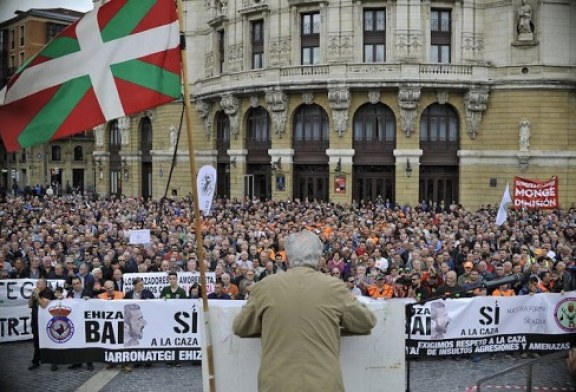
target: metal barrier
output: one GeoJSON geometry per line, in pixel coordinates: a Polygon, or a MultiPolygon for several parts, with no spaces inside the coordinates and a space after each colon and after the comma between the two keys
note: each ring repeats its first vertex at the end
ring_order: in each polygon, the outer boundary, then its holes
{"type": "Polygon", "coordinates": [[[554,353],[539,357],[518,365],[514,366],[481,379],[477,381],[476,386],[476,392],[481,392],[481,384],[485,384],[487,382],[496,378],[513,372],[524,367],[528,367],[527,377],[526,384],[526,392],[532,392],[532,373],[533,365],[540,362],[550,361],[563,358],[568,356],[568,351],[560,351],[554,353]]]}

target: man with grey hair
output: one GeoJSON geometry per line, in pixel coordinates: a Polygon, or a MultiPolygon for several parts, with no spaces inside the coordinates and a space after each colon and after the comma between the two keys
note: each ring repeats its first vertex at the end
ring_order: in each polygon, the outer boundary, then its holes
{"type": "Polygon", "coordinates": [[[342,331],[352,334],[368,334],[376,323],[376,318],[370,310],[358,302],[341,281],[317,272],[322,252],[322,244],[319,238],[311,232],[306,230],[289,236],[284,242],[289,268],[286,273],[270,275],[252,288],[249,299],[235,319],[233,325],[234,333],[241,337],[262,336],[262,357],[258,378],[258,390],[262,392],[278,390],[280,384],[282,391],[344,391],[339,358],[340,348],[340,335],[342,331]]]}

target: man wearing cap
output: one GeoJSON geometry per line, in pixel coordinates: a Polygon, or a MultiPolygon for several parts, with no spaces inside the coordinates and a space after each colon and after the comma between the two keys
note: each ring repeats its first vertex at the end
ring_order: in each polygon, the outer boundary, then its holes
{"type": "Polygon", "coordinates": [[[285,273],[271,275],[254,286],[246,303],[234,321],[233,326],[234,333],[241,337],[262,336],[262,356],[258,379],[258,390],[262,392],[277,391],[280,386],[284,392],[297,391],[325,391],[339,392],[344,391],[340,361],[340,336],[342,331],[354,334],[368,334],[377,322],[371,311],[355,299],[341,282],[317,272],[322,252],[322,244],[318,236],[309,231],[305,230],[289,236],[285,241],[286,256],[290,267],[285,273]]]}
{"type": "Polygon", "coordinates": [[[467,281],[470,281],[470,275],[472,270],[474,266],[472,262],[471,261],[467,261],[463,263],[464,273],[459,276],[457,281],[459,286],[464,286],[467,281]]]}

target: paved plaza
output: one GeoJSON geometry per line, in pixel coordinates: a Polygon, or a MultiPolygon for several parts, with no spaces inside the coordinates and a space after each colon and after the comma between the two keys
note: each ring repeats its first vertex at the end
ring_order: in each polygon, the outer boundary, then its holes
{"type": "MultiPolygon", "coordinates": [[[[66,366],[60,366],[57,372],[52,372],[49,365],[42,365],[40,369],[33,371],[27,370],[32,354],[32,343],[29,341],[0,344],[0,359],[3,366],[0,375],[0,392],[15,392],[52,391],[67,392],[82,391],[127,392],[131,391],[202,392],[202,374],[200,366],[185,364],[178,368],[157,364],[149,368],[143,367],[133,369],[132,373],[124,374],[118,369],[106,370],[103,364],[95,364],[95,369],[92,373],[84,367],[79,370],[68,370],[66,366]]],[[[419,360],[411,363],[411,392],[465,392],[481,378],[528,360],[518,358],[510,360],[501,355],[493,360],[486,356],[476,363],[468,359],[454,360],[419,360]]],[[[576,383],[570,376],[563,360],[535,364],[533,373],[534,391],[547,391],[572,392],[576,391],[576,383]]],[[[503,390],[502,386],[506,385],[506,390],[525,391],[522,387],[526,382],[526,368],[491,382],[483,391],[503,390]]],[[[381,391],[386,391],[384,379],[381,391]]]]}

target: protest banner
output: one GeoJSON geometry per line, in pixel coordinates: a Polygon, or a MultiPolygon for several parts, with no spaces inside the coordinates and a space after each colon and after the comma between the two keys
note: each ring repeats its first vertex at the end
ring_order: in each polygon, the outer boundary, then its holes
{"type": "Polygon", "coordinates": [[[535,180],[519,177],[514,177],[514,198],[513,205],[515,209],[553,209],[559,207],[558,184],[558,178],[555,176],[550,179],[542,181],[535,180]]]}
{"type": "Polygon", "coordinates": [[[470,298],[438,300],[422,304],[415,304],[413,314],[407,326],[406,350],[409,356],[426,356],[430,357],[503,352],[550,352],[568,349],[576,345],[576,292],[572,292],[565,294],[543,294],[507,297],[486,297],[482,296],[470,298]]]}
{"type": "Polygon", "coordinates": [[[198,300],[119,300],[115,301],[95,300],[71,300],[51,301],[47,307],[39,310],[39,328],[40,354],[42,362],[55,363],[103,362],[114,364],[141,362],[142,363],[201,360],[201,355],[198,313],[202,303],[198,300]]]}
{"type": "MultiPolygon", "coordinates": [[[[160,298],[160,294],[163,288],[169,285],[168,274],[164,272],[157,272],[153,273],[127,273],[123,275],[123,290],[125,293],[133,289],[133,280],[138,277],[143,279],[145,288],[151,291],[157,299],[160,298]]],[[[186,293],[189,293],[189,290],[192,285],[199,282],[200,278],[200,273],[184,272],[178,272],[178,285],[183,288],[186,293]]],[[[207,295],[213,292],[216,279],[214,272],[206,272],[207,288],[207,295]]]]}
{"type": "MultiPolygon", "coordinates": [[[[31,296],[36,284],[36,279],[9,279],[5,280],[0,280],[0,343],[23,340],[32,339],[31,318],[31,311],[28,305],[28,300],[31,296]]],[[[48,280],[46,284],[53,289],[58,286],[63,287],[65,282],[64,280],[48,280]]]]}

